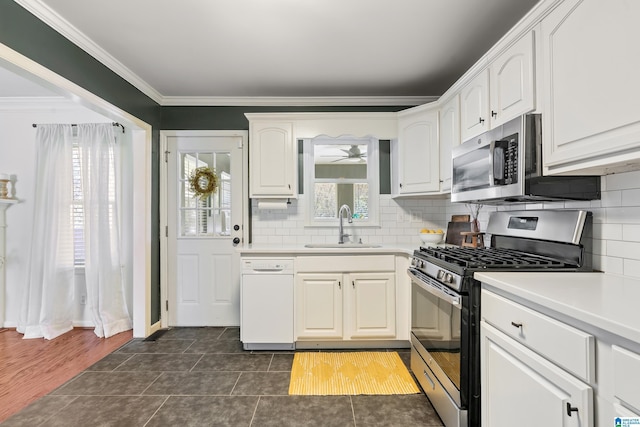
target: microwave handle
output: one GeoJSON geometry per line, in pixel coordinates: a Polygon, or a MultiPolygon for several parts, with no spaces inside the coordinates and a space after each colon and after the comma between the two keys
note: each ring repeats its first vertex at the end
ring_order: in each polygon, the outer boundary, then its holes
{"type": "Polygon", "coordinates": [[[505,179],[505,150],[503,144],[499,144],[504,141],[492,141],[490,144],[490,160],[491,166],[490,177],[490,181],[492,185],[503,184],[505,179]]]}
{"type": "Polygon", "coordinates": [[[496,148],[495,141],[491,141],[489,147],[490,168],[489,169],[489,180],[490,186],[494,186],[495,182],[494,178],[495,178],[494,172],[495,168],[495,150],[496,148]]]}

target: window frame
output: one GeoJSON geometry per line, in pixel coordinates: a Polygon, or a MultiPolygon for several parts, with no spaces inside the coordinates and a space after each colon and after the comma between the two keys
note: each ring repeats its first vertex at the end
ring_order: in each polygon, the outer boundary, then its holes
{"type": "Polygon", "coordinates": [[[369,188],[368,203],[368,219],[353,218],[353,226],[362,227],[379,227],[380,222],[379,207],[380,192],[379,179],[379,140],[372,136],[358,137],[347,135],[332,137],[325,135],[321,135],[314,138],[303,138],[304,189],[305,199],[305,227],[337,227],[339,223],[339,218],[314,218],[315,204],[315,182],[329,183],[329,182],[341,184],[359,182],[366,182],[369,188]],[[316,179],[315,174],[314,151],[315,145],[367,145],[367,179],[316,179]]]}

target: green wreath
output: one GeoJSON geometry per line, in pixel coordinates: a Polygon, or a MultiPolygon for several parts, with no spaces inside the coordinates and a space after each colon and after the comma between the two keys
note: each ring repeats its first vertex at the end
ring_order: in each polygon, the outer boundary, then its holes
{"type": "Polygon", "coordinates": [[[199,167],[192,171],[189,181],[191,190],[195,193],[195,196],[204,199],[217,190],[217,175],[208,167],[199,167]]]}

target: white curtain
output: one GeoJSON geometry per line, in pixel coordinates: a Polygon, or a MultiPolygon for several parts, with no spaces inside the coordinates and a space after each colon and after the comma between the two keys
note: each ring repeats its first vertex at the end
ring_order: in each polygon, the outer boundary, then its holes
{"type": "Polygon", "coordinates": [[[122,270],[120,238],[120,215],[119,208],[120,162],[119,145],[115,139],[115,133],[111,124],[78,124],[78,139],[81,163],[84,213],[85,223],[84,227],[85,245],[85,270],[88,306],[91,311],[96,333],[99,337],[108,337],[132,328],[132,322],[126,305],[124,283],[122,270]]]}
{"type": "Polygon", "coordinates": [[[72,125],[38,125],[36,140],[37,159],[36,170],[35,210],[28,279],[23,298],[17,330],[24,334],[24,338],[40,338],[52,339],[72,329],[73,314],[75,310],[74,285],[73,170],[73,152],[74,138],[78,145],[81,172],[82,204],[84,217],[85,270],[88,306],[95,326],[95,333],[100,337],[108,337],[133,328],[126,302],[121,260],[119,196],[120,158],[119,148],[112,124],[77,124],[75,139],[72,125]]]}
{"type": "Polygon", "coordinates": [[[28,279],[25,288],[17,330],[24,334],[24,338],[36,338],[41,337],[52,339],[72,329],[72,319],[74,296],[74,273],[73,230],[71,211],[73,190],[73,174],[72,155],[73,133],[71,125],[41,125],[37,127],[36,140],[36,148],[37,152],[36,169],[35,207],[28,279]]]}

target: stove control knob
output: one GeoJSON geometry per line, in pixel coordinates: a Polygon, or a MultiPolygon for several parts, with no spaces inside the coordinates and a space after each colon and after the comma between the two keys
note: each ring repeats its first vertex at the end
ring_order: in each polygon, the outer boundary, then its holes
{"type": "Polygon", "coordinates": [[[413,267],[417,266],[417,260],[416,258],[412,258],[411,262],[411,266],[415,266],[413,267]]]}
{"type": "Polygon", "coordinates": [[[439,270],[437,273],[437,278],[438,280],[442,280],[445,275],[445,274],[444,270],[439,270]]]}
{"type": "Polygon", "coordinates": [[[444,280],[446,284],[447,283],[451,284],[453,282],[453,278],[452,274],[446,272],[444,280]]]}
{"type": "Polygon", "coordinates": [[[423,261],[419,260],[417,262],[417,267],[422,268],[424,268],[424,264],[425,265],[423,261]]]}

